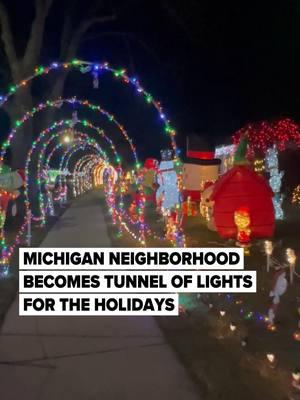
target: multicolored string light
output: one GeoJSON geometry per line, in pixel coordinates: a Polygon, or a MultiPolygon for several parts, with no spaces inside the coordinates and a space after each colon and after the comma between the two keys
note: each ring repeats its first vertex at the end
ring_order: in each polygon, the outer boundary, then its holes
{"type": "MultiPolygon", "coordinates": [[[[42,185],[42,173],[43,169],[42,166],[44,163],[45,153],[47,148],[51,143],[62,135],[64,135],[64,131],[61,131],[51,136],[47,141],[44,141],[42,149],[39,153],[37,169],[37,181],[38,191],[40,198],[40,212],[43,223],[45,223],[45,213],[43,196],[41,191],[42,185]]],[[[86,140],[88,144],[95,143],[93,139],[89,137],[89,135],[75,131],[74,134],[75,139],[80,137],[86,140]]],[[[55,147],[51,153],[51,158],[56,151],[61,148],[65,146],[63,143],[58,143],[55,147]]],[[[108,160],[106,154],[99,146],[99,151],[104,159],[108,160]]],[[[60,174],[59,180],[60,182],[60,188],[61,186],[61,182],[62,178],[60,174]]],[[[59,167],[62,172],[64,169],[59,167]]],[[[45,164],[47,165],[50,163],[48,162],[45,164]]]]}
{"type": "MultiPolygon", "coordinates": [[[[83,73],[91,72],[94,77],[97,74],[108,72],[124,84],[131,84],[136,90],[137,94],[144,97],[146,103],[151,104],[158,111],[160,119],[162,120],[166,134],[171,138],[171,145],[174,151],[176,161],[179,153],[176,146],[175,137],[176,133],[166,116],[159,102],[155,101],[149,92],[142,88],[139,82],[136,78],[132,78],[127,75],[125,70],[121,69],[114,69],[110,67],[108,63],[99,64],[76,60],[73,60],[68,63],[53,63],[47,67],[40,66],[35,69],[35,73],[17,84],[10,86],[8,94],[0,97],[0,105],[5,104],[11,96],[12,96],[20,89],[25,86],[36,77],[45,76],[52,71],[72,69],[79,71],[83,73]]],[[[0,162],[3,162],[7,150],[10,146],[13,138],[17,130],[16,128],[21,127],[25,121],[34,115],[38,111],[40,111],[45,108],[42,103],[41,104],[33,108],[31,112],[25,114],[23,118],[15,122],[15,128],[10,131],[7,140],[3,143],[0,154],[0,162]]],[[[141,217],[140,222],[141,243],[144,244],[144,232],[145,228],[144,221],[144,213],[145,199],[143,195],[140,206],[140,213],[141,217]]],[[[75,98],[69,100],[70,103],[78,102],[81,105],[87,105],[85,101],[79,101],[75,98]]],[[[136,168],[139,169],[140,165],[136,157],[136,168]]],[[[57,100],[56,106],[58,107],[62,100],[57,100]]],[[[90,105],[88,106],[92,109],[99,106],[90,105]]],[[[132,149],[135,150],[129,138],[128,139],[132,149]]],[[[48,102],[47,106],[51,106],[50,102],[48,102]]],[[[110,119],[110,114],[106,116],[110,119]]],[[[96,109],[101,112],[99,108],[96,109]]]]}
{"type": "MultiPolygon", "coordinates": [[[[68,170],[68,164],[72,155],[79,149],[86,149],[90,147],[94,148],[101,157],[103,157],[103,153],[102,149],[98,143],[94,139],[90,138],[87,134],[81,133],[77,133],[75,139],[70,147],[65,151],[60,159],[59,166],[59,170],[63,172],[63,171],[68,170]],[[65,161],[67,157],[67,163],[65,161]]],[[[46,170],[50,168],[50,163],[56,151],[64,148],[63,144],[59,143],[52,150],[48,156],[44,165],[46,170]]],[[[61,193],[66,192],[66,186],[62,182],[62,175],[59,175],[59,192],[61,193]]],[[[41,210],[41,214],[44,220],[45,216],[45,210],[41,210]]],[[[42,201],[41,205],[43,206],[44,204],[42,201]]],[[[41,192],[41,186],[40,188],[40,194],[41,192]]]]}
{"type": "Polygon", "coordinates": [[[137,94],[144,97],[145,102],[153,106],[157,111],[164,125],[164,129],[171,139],[171,144],[177,158],[179,153],[176,146],[175,137],[176,133],[174,128],[171,125],[160,103],[154,99],[152,95],[143,88],[137,78],[128,76],[125,69],[116,69],[111,67],[108,62],[100,63],[94,63],[75,59],[67,63],[54,62],[47,66],[39,66],[35,68],[35,73],[16,84],[10,86],[7,94],[0,97],[0,106],[4,105],[18,90],[25,86],[31,81],[38,77],[45,76],[54,71],[62,70],[72,70],[84,73],[101,74],[108,73],[119,80],[122,84],[132,85],[135,89],[137,94]]]}
{"type": "MultiPolygon", "coordinates": [[[[27,157],[25,165],[25,205],[28,210],[30,208],[28,192],[29,178],[32,174],[30,172],[30,163],[33,157],[34,151],[39,150],[39,145],[44,138],[50,133],[52,133],[54,129],[59,128],[63,126],[69,126],[71,120],[63,120],[53,123],[51,126],[41,132],[38,137],[33,143],[27,157]]],[[[43,163],[44,155],[48,145],[52,142],[52,140],[57,138],[58,134],[53,134],[43,143],[42,148],[39,152],[37,172],[37,184],[40,192],[42,178],[41,180],[41,164],[43,163]]],[[[107,159],[106,153],[101,149],[103,158],[107,159]]]]}
{"type": "MultiPolygon", "coordinates": [[[[36,146],[41,140],[41,138],[45,136],[46,133],[48,133],[57,127],[61,127],[64,123],[68,126],[69,126],[71,122],[70,120],[65,120],[67,121],[62,121],[56,122],[50,127],[42,132],[41,136],[39,136],[30,152],[29,153],[29,158],[28,158],[30,161],[32,154],[33,150],[36,146]]],[[[42,162],[43,158],[43,151],[39,153],[40,157],[39,158],[40,163],[42,162]]],[[[48,162],[52,156],[54,152],[57,149],[54,149],[48,158],[48,162]]],[[[86,123],[82,125],[91,127],[92,124],[88,123],[86,123]]],[[[49,138],[48,141],[44,143],[45,149],[49,143],[49,138]]],[[[51,141],[53,137],[57,135],[53,135],[51,138],[50,136],[50,141],[51,141]]],[[[38,179],[38,183],[40,184],[42,180],[38,179]]],[[[62,147],[60,143],[57,147],[57,148],[62,147]]],[[[40,172],[41,168],[40,164],[38,169],[40,172]]],[[[45,215],[45,210],[41,213],[45,215]]],[[[27,172],[28,170],[28,162],[27,164],[27,172]]],[[[112,206],[112,202],[110,202],[111,207],[112,206]]],[[[41,198],[41,204],[43,200],[41,198]]],[[[28,172],[26,175],[28,176],[28,172]]],[[[128,227],[125,228],[129,229],[128,227]]],[[[79,123],[81,122],[80,120],[79,123]]],[[[43,206],[42,209],[43,211],[43,206]]]]}
{"type": "MultiPolygon", "coordinates": [[[[52,102],[48,101],[40,104],[36,107],[24,114],[24,115],[16,124],[16,128],[12,129],[9,134],[8,139],[3,145],[0,154],[0,162],[6,153],[6,149],[10,144],[14,136],[19,128],[21,128],[24,123],[35,116],[39,112],[43,111],[48,107],[57,107],[63,102],[63,98],[52,102]]],[[[140,223],[140,244],[145,245],[144,219],[144,215],[145,199],[143,193],[143,186],[141,183],[138,187],[141,194],[141,200],[139,209],[140,223]]],[[[116,153],[116,149],[112,141],[102,130],[97,130],[109,144],[116,157],[116,162],[120,164],[121,169],[121,157],[116,153]]],[[[94,129],[99,129],[87,120],[81,120],[77,119],[75,124],[81,124],[86,127],[94,129]]],[[[100,110],[97,106],[89,104],[91,108],[91,110],[95,110],[100,112],[105,110],[100,110]]],[[[106,114],[112,122],[117,123],[116,119],[111,117],[113,115],[106,112],[106,114]]],[[[126,139],[129,139],[125,130],[122,126],[121,132],[126,139]]],[[[141,173],[140,169],[140,165],[138,161],[136,163],[138,175],[141,173]]],[[[134,154],[134,158],[137,160],[137,156],[131,141],[130,146],[133,150],[134,154]]],[[[75,102],[75,99],[67,99],[66,102],[70,103],[75,102]]],[[[80,104],[87,107],[86,101],[81,101],[80,104]]],[[[69,124],[72,125],[72,120],[69,124]]],[[[117,125],[119,128],[120,124],[117,125]]],[[[122,201],[119,202],[122,204],[122,201]]]]}

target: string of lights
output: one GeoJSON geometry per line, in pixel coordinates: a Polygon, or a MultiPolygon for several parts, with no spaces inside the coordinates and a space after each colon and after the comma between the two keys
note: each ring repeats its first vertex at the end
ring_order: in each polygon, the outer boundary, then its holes
{"type": "MultiPolygon", "coordinates": [[[[166,116],[160,103],[153,98],[151,94],[144,89],[136,78],[129,77],[124,69],[115,69],[111,67],[106,63],[99,64],[76,60],[66,63],[53,63],[47,67],[40,66],[36,68],[34,74],[15,85],[10,86],[7,94],[0,97],[0,105],[2,106],[20,89],[37,77],[46,76],[52,71],[71,69],[83,73],[91,72],[92,75],[107,72],[124,84],[132,85],[136,89],[136,93],[144,98],[145,102],[151,105],[156,109],[163,124],[165,133],[170,137],[171,142],[171,146],[174,152],[175,158],[174,162],[178,161],[178,156],[179,152],[176,146],[175,137],[176,133],[166,116]]],[[[100,112],[108,118],[108,120],[116,124],[124,137],[130,145],[136,163],[138,188],[141,194],[138,206],[139,224],[139,240],[142,245],[145,245],[145,222],[144,218],[145,204],[145,198],[141,176],[141,172],[139,170],[141,166],[137,158],[135,146],[122,125],[118,123],[112,115],[104,110],[99,106],[94,105],[85,100],[77,100],[75,97],[70,99],[60,99],[39,104],[13,123],[14,128],[9,131],[8,136],[2,145],[0,153],[0,163],[3,163],[5,155],[18,129],[22,127],[25,122],[34,117],[37,113],[42,111],[49,107],[59,107],[64,103],[80,106],[84,106],[94,111],[100,112]]],[[[62,122],[56,122],[54,126],[50,127],[43,131],[45,135],[57,128],[63,126],[62,122]]],[[[129,229],[124,221],[122,223],[121,214],[116,210],[118,217],[121,226],[125,226],[125,230],[129,229]]],[[[110,139],[103,133],[103,138],[110,144],[111,148],[115,151],[114,145],[110,139]]],[[[81,123],[89,128],[93,128],[92,124],[85,120],[81,121],[81,123]]],[[[28,184],[26,190],[26,208],[30,207],[28,199],[28,184]]],[[[115,161],[120,164],[122,162],[120,157],[116,155],[115,161]]],[[[28,174],[29,166],[29,162],[27,162],[26,169],[28,174]]],[[[32,156],[35,147],[29,152],[32,156]]],[[[41,140],[39,140],[33,144],[36,146],[41,140]]],[[[72,128],[72,120],[68,125],[72,128]]],[[[42,183],[38,176],[38,184],[42,183]]],[[[20,231],[24,229],[24,223],[20,231]]],[[[3,243],[2,250],[6,245],[3,243]]]]}

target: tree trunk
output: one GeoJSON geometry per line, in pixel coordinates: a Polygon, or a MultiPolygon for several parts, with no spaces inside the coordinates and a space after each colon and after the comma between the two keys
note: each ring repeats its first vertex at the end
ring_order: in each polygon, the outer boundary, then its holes
{"type": "MultiPolygon", "coordinates": [[[[13,138],[11,144],[11,165],[13,169],[24,168],[27,154],[31,145],[33,136],[33,122],[31,118],[30,120],[26,121],[22,127],[18,129],[13,138]]],[[[11,104],[9,108],[8,112],[10,119],[11,130],[16,126],[16,121],[24,115],[27,111],[31,110],[33,102],[32,97],[30,92],[30,88],[27,90],[21,90],[15,94],[11,104]]]]}

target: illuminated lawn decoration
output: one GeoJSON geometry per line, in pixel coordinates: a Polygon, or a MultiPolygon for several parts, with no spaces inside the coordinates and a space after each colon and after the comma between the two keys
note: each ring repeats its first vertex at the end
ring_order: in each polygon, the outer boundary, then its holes
{"type": "Polygon", "coordinates": [[[220,172],[222,174],[223,174],[229,170],[233,165],[234,157],[234,153],[236,149],[236,145],[220,145],[222,146],[217,146],[215,150],[215,158],[221,159],[220,172]]]}
{"type": "MultiPolygon", "coordinates": [[[[278,167],[278,152],[285,150],[288,143],[293,143],[299,147],[300,145],[300,134],[299,125],[290,119],[286,118],[272,122],[265,121],[247,125],[238,131],[233,136],[233,141],[236,146],[239,143],[242,137],[246,134],[249,145],[248,157],[253,158],[258,155],[260,157],[265,155],[265,170],[270,173],[269,183],[274,193],[273,203],[275,211],[275,215],[276,219],[283,219],[284,215],[282,207],[283,198],[280,192],[283,173],[278,167]]],[[[264,167],[260,162],[256,160],[256,167],[259,173],[263,173],[264,167]]]]}
{"type": "Polygon", "coordinates": [[[294,250],[290,248],[289,247],[286,251],[286,257],[289,264],[290,270],[290,284],[294,284],[293,283],[294,278],[296,261],[297,259],[296,254],[294,250]]]}
{"type": "Polygon", "coordinates": [[[273,147],[274,143],[276,145],[278,150],[281,151],[286,148],[287,143],[292,142],[299,146],[300,146],[300,137],[299,126],[295,122],[287,118],[271,122],[265,121],[257,123],[251,123],[236,132],[233,136],[233,141],[236,146],[239,143],[241,138],[245,135],[247,136],[249,145],[249,151],[252,155],[256,152],[263,154],[265,154],[268,149],[273,147]]]}
{"type": "Polygon", "coordinates": [[[275,273],[273,286],[271,290],[269,295],[272,299],[272,303],[268,311],[268,321],[271,326],[273,326],[276,315],[280,301],[281,296],[286,292],[288,284],[286,278],[286,273],[284,269],[280,270],[275,273]]]}
{"type": "Polygon", "coordinates": [[[212,192],[209,197],[210,201],[213,202],[213,212],[215,225],[219,234],[223,238],[237,238],[239,243],[245,243],[249,242],[249,238],[265,238],[273,236],[275,227],[274,210],[272,201],[273,193],[268,184],[267,180],[255,173],[245,158],[247,147],[247,140],[245,139],[239,144],[234,157],[234,166],[219,178],[213,186],[212,192]]]}
{"type": "Polygon", "coordinates": [[[161,205],[162,213],[167,215],[173,208],[178,206],[179,202],[179,191],[177,183],[177,174],[174,167],[174,162],[171,155],[167,154],[166,155],[166,151],[162,152],[162,160],[159,165],[157,175],[157,182],[159,186],[156,193],[157,203],[161,205]]]}
{"type": "Polygon", "coordinates": [[[294,190],[293,190],[291,202],[294,204],[298,204],[299,206],[300,202],[300,185],[296,186],[294,190]]]}
{"type": "Polygon", "coordinates": [[[265,163],[264,159],[256,159],[254,162],[254,168],[255,172],[257,172],[259,174],[263,174],[265,170],[265,163]]]}
{"type": "Polygon", "coordinates": [[[165,231],[166,239],[176,246],[184,246],[185,240],[181,228],[181,218],[180,195],[178,176],[176,170],[176,162],[173,158],[173,150],[164,150],[160,152],[162,160],[159,164],[157,172],[157,183],[159,186],[156,192],[156,203],[165,220],[165,231]]]}
{"type": "Polygon", "coordinates": [[[234,213],[234,221],[237,228],[237,245],[246,249],[248,248],[250,244],[251,230],[251,220],[249,210],[247,207],[239,207],[234,213]]]}
{"type": "MultiPolygon", "coordinates": [[[[153,106],[157,110],[159,117],[162,122],[165,132],[169,137],[171,141],[171,146],[174,152],[176,161],[178,154],[175,139],[176,133],[166,116],[159,102],[154,99],[149,92],[144,89],[136,78],[128,76],[125,70],[111,68],[108,63],[103,63],[99,64],[76,60],[73,60],[68,63],[53,63],[47,67],[40,66],[36,68],[34,74],[23,80],[18,84],[10,86],[9,91],[6,95],[2,96],[0,105],[5,104],[11,96],[12,96],[21,88],[27,85],[31,81],[37,77],[45,76],[49,74],[50,72],[59,70],[63,71],[72,69],[81,73],[89,73],[89,71],[94,78],[97,73],[108,73],[124,84],[133,86],[135,88],[137,95],[143,97],[146,103],[153,106]]],[[[139,222],[140,229],[139,236],[139,241],[143,246],[145,243],[145,232],[146,226],[144,220],[144,208],[145,204],[144,197],[142,190],[142,184],[139,184],[139,189],[142,194],[142,199],[139,210],[140,217],[139,222]]],[[[7,140],[3,143],[0,154],[0,162],[3,160],[7,150],[10,146],[13,138],[16,132],[15,128],[9,133],[7,140]]],[[[26,120],[37,112],[45,108],[43,107],[42,103],[33,108],[32,115],[28,112],[23,119],[15,121],[15,126],[16,128],[21,127],[26,120]]],[[[141,166],[136,157],[136,168],[138,172],[141,166]]],[[[128,227],[123,220],[124,230],[128,231],[128,227]]],[[[51,106],[51,102],[47,102],[47,106],[51,106]]],[[[21,228],[20,232],[24,230],[24,224],[21,228]]],[[[78,100],[73,99],[69,102],[74,102],[78,100]]],[[[132,143],[129,138],[129,143],[132,143]]]]}
{"type": "Polygon", "coordinates": [[[268,240],[267,239],[264,243],[264,247],[265,253],[267,257],[267,272],[269,272],[271,263],[271,257],[273,253],[273,249],[274,250],[272,242],[268,240]]]}
{"type": "Polygon", "coordinates": [[[279,171],[278,160],[278,150],[274,144],[273,147],[268,149],[266,153],[266,168],[270,175],[269,182],[270,186],[274,193],[273,202],[275,213],[275,218],[281,220],[284,218],[284,215],[282,207],[283,197],[281,193],[280,194],[282,179],[284,174],[283,171],[279,171]]]}

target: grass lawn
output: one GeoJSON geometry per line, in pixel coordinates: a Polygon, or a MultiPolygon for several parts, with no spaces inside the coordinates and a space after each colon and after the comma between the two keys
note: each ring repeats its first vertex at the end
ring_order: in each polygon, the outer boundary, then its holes
{"type": "MultiPolygon", "coordinates": [[[[180,295],[180,301],[186,311],[179,317],[158,317],[157,320],[168,340],[197,384],[201,400],[229,400],[236,399],[251,400],[256,399],[281,400],[291,398],[291,372],[300,365],[300,342],[294,340],[293,335],[297,328],[300,317],[297,313],[297,296],[300,296],[300,279],[296,278],[294,283],[282,297],[276,320],[276,331],[270,331],[262,317],[266,315],[271,302],[269,295],[274,269],[266,273],[266,260],[263,250],[263,240],[253,241],[250,256],[245,258],[245,269],[257,271],[258,290],[256,294],[218,295],[180,295]],[[266,358],[267,352],[275,354],[276,360],[273,367],[266,358]],[[236,326],[236,331],[231,331],[230,324],[236,326]],[[227,312],[224,316],[220,316],[220,310],[227,312]]],[[[285,248],[290,247],[300,253],[300,210],[295,207],[288,206],[286,219],[277,223],[275,236],[273,242],[275,246],[274,257],[280,261],[285,262],[285,248]]],[[[214,232],[210,232],[201,217],[189,217],[185,223],[185,231],[187,238],[187,245],[191,247],[205,247],[234,246],[234,241],[224,241],[214,232]]],[[[115,246],[126,247],[135,247],[136,243],[126,235],[117,238],[115,228],[110,224],[109,215],[107,221],[110,235],[115,246]]],[[[158,221],[154,209],[149,207],[146,220],[153,229],[162,231],[162,225],[158,221]]],[[[149,247],[167,246],[165,242],[158,244],[155,240],[149,239],[147,243],[149,247]]]]}
{"type": "MultiPolygon", "coordinates": [[[[296,277],[295,282],[282,297],[276,319],[276,331],[270,331],[260,317],[265,316],[271,303],[269,295],[274,271],[266,273],[266,261],[263,251],[263,241],[254,241],[251,250],[251,255],[245,259],[245,269],[257,270],[258,290],[256,294],[222,295],[204,295],[188,294],[180,296],[180,301],[185,311],[178,317],[158,317],[157,320],[167,338],[198,387],[201,400],[229,400],[238,399],[249,400],[256,399],[277,400],[292,399],[289,395],[291,388],[291,372],[300,366],[300,342],[293,339],[293,334],[297,328],[300,317],[297,313],[298,302],[300,295],[300,279],[296,277]],[[276,361],[272,367],[266,357],[267,352],[275,354],[276,361]],[[235,332],[230,329],[230,324],[236,326],[235,332]],[[226,312],[224,316],[219,315],[221,310],[226,312]]],[[[275,249],[274,256],[280,261],[285,262],[284,257],[286,247],[290,247],[300,254],[300,210],[290,205],[287,209],[287,218],[277,224],[274,240],[275,249]]],[[[185,231],[187,238],[187,245],[191,247],[213,247],[234,245],[234,241],[230,242],[221,240],[216,233],[208,230],[202,218],[198,217],[189,217],[185,222],[185,231]]],[[[12,260],[10,277],[0,282],[0,323],[8,307],[16,295],[18,278],[17,257],[16,253],[12,260]]],[[[116,227],[111,222],[104,199],[102,197],[101,202],[106,219],[108,231],[112,241],[112,245],[118,247],[136,247],[138,243],[127,234],[119,237],[116,227]]],[[[152,206],[148,206],[146,212],[146,221],[152,230],[163,236],[163,225],[152,206]]],[[[58,217],[51,218],[45,229],[33,228],[32,246],[38,246],[58,217]]],[[[146,241],[149,247],[167,247],[169,243],[150,238],[146,241]]],[[[15,233],[19,222],[16,218],[8,228],[10,240],[15,233]]]]}

